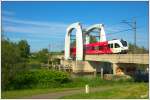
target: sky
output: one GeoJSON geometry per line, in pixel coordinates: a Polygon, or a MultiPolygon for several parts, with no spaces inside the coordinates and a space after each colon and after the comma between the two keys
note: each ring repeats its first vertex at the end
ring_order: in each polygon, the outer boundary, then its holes
{"type": "Polygon", "coordinates": [[[149,38],[148,31],[148,1],[123,1],[118,2],[110,1],[105,2],[103,1],[87,1],[83,2],[75,1],[67,2],[54,1],[56,2],[49,1],[45,2],[39,1],[40,2],[34,1],[12,1],[14,2],[8,1],[3,1],[1,6],[2,12],[2,26],[3,34],[11,40],[17,42],[23,39],[27,40],[30,46],[32,52],[41,50],[43,48],[48,48],[52,51],[60,51],[64,49],[64,43],[66,31],[66,28],[73,23],[77,22],[81,23],[83,28],[87,28],[88,26],[96,24],[104,24],[104,28],[107,36],[107,40],[116,39],[121,39],[121,38],[125,40],[129,43],[134,43],[134,34],[133,30],[123,31],[131,28],[132,27],[125,23],[122,23],[122,20],[125,20],[129,22],[133,22],[133,18],[134,16],[136,21],[137,25],[136,45],[143,46],[148,49],[149,38]]]}

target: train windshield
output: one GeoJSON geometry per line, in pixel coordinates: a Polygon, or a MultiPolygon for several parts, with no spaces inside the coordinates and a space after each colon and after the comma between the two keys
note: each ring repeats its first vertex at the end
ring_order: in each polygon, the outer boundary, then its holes
{"type": "Polygon", "coordinates": [[[121,42],[123,46],[127,46],[127,42],[123,40],[121,40],[121,42]]]}

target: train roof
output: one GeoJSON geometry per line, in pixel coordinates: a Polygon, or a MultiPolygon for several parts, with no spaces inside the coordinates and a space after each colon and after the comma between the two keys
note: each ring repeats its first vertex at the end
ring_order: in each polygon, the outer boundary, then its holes
{"type": "Polygon", "coordinates": [[[121,41],[126,41],[122,39],[112,39],[114,40],[109,40],[108,43],[111,43],[121,41]]]}

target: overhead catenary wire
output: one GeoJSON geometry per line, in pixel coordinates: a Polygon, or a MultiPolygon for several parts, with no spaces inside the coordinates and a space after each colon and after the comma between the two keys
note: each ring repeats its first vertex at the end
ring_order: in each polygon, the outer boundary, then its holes
{"type": "MultiPolygon", "coordinates": [[[[110,35],[112,35],[123,32],[133,30],[131,29],[127,29],[123,30],[111,33],[107,33],[108,37],[110,35]]],[[[100,33],[97,31],[92,31],[92,32],[96,33],[100,33]]],[[[102,35],[101,34],[101,36],[102,36],[102,35]]]]}
{"type": "MultiPolygon", "coordinates": [[[[124,32],[134,30],[131,28],[127,29],[126,29],[114,32],[110,33],[107,33],[107,36],[115,35],[116,34],[124,32]]],[[[99,31],[93,31],[95,30],[92,31],[90,32],[99,33],[99,31]]],[[[144,27],[139,26],[141,27],[137,27],[137,29],[142,28],[144,27]]],[[[101,34],[101,36],[102,36],[102,35],[101,34]]]]}
{"type": "MultiPolygon", "coordinates": [[[[118,31],[114,32],[109,32],[105,34],[108,36],[110,36],[118,34],[124,32],[131,31],[133,29],[125,29],[123,30],[118,31]]],[[[106,25],[106,26],[110,26],[108,27],[121,24],[120,22],[116,23],[110,25],[106,25]]],[[[55,36],[52,38],[65,38],[65,36],[55,36]]],[[[75,37],[77,35],[72,35],[70,36],[75,37]]],[[[139,16],[135,18],[138,18],[139,20],[139,17],[139,16]]],[[[140,16],[141,19],[143,17],[141,16],[140,16]]],[[[138,29],[140,28],[138,27],[137,27],[138,29]]],[[[74,40],[76,39],[71,39],[74,40]]],[[[143,26],[142,28],[144,28],[143,26]]],[[[145,16],[144,15],[144,17],[145,17],[145,16]]],[[[127,19],[126,18],[126,20],[127,20],[127,19]]],[[[94,31],[93,30],[93,32],[94,32],[94,31]]],[[[95,32],[96,32],[96,31],[95,30],[95,32]]],[[[98,33],[99,33],[99,32],[98,31],[98,33]]],[[[126,33],[125,32],[125,34],[126,34],[126,33]]],[[[96,37],[97,37],[97,36],[96,35],[96,37]]],[[[138,39],[138,41],[139,41],[139,40],[138,39]]]]}

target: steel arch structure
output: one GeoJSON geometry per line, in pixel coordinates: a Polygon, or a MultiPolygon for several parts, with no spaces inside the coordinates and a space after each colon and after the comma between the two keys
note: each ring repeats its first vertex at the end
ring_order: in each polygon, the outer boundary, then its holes
{"type": "Polygon", "coordinates": [[[71,24],[67,29],[65,39],[65,53],[64,51],[65,59],[67,60],[71,58],[70,55],[70,35],[73,29],[74,30],[75,28],[76,32],[76,60],[83,60],[83,52],[84,38],[85,40],[85,44],[89,44],[90,39],[89,34],[92,30],[97,29],[101,30],[100,31],[99,36],[100,34],[100,41],[98,42],[102,42],[106,41],[106,38],[104,29],[104,25],[102,24],[95,24],[87,28],[85,33],[83,35],[82,28],[82,27],[80,23],[78,22],[71,24]]]}
{"type": "Polygon", "coordinates": [[[77,51],[76,56],[76,60],[83,60],[83,38],[82,27],[79,22],[75,23],[74,23],[70,25],[67,29],[65,40],[65,58],[67,61],[70,57],[70,35],[73,29],[76,29],[76,49],[77,47],[76,53],[77,51]]]}

